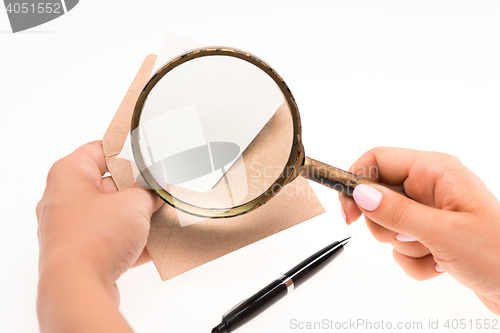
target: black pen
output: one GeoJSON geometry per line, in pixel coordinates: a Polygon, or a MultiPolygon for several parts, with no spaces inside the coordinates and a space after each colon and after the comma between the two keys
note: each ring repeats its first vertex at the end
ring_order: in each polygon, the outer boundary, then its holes
{"type": "Polygon", "coordinates": [[[341,253],[343,252],[344,247],[348,242],[350,237],[343,240],[334,242],[311,256],[287,272],[280,278],[274,281],[264,288],[249,298],[241,302],[227,312],[222,318],[222,322],[213,329],[211,333],[227,333],[232,332],[246,323],[264,311],[304,282],[323,268],[341,253]]]}

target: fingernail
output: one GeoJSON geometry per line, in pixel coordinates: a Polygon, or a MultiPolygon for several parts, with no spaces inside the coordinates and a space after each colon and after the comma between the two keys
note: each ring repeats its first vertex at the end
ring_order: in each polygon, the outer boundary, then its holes
{"type": "Polygon", "coordinates": [[[356,187],[353,192],[353,197],[357,204],[366,210],[371,211],[375,210],[381,202],[383,197],[382,193],[381,193],[372,187],[368,185],[361,184],[356,187]]]}
{"type": "Polygon", "coordinates": [[[340,212],[342,213],[342,217],[345,219],[343,220],[347,222],[347,219],[345,215],[344,208],[344,206],[343,208],[341,204],[340,207],[340,212]]]}
{"type": "Polygon", "coordinates": [[[398,233],[396,236],[396,239],[400,241],[406,242],[410,242],[417,241],[417,240],[409,236],[402,234],[398,233]]]}
{"type": "Polygon", "coordinates": [[[435,266],[435,270],[439,273],[445,272],[445,270],[441,268],[439,264],[436,263],[435,266]]]}
{"type": "Polygon", "coordinates": [[[344,210],[342,206],[340,206],[340,210],[343,218],[346,223],[347,223],[346,215],[344,210]]]}

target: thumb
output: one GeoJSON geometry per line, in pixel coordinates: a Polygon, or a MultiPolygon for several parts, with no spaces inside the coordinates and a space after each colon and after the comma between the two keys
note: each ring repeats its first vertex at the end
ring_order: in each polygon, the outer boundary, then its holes
{"type": "Polygon", "coordinates": [[[441,223],[445,223],[446,219],[446,213],[451,213],[434,208],[425,205],[411,199],[403,196],[388,188],[377,185],[372,186],[366,185],[358,185],[354,190],[353,197],[358,206],[369,219],[382,226],[393,231],[409,236],[424,243],[429,242],[439,237],[438,233],[445,228],[441,228],[441,223]]]}
{"type": "Polygon", "coordinates": [[[118,192],[119,193],[132,201],[133,201],[134,205],[138,205],[144,208],[149,216],[150,216],[160,208],[164,205],[164,201],[159,198],[152,190],[142,188],[136,184],[130,187],[118,192]]]}

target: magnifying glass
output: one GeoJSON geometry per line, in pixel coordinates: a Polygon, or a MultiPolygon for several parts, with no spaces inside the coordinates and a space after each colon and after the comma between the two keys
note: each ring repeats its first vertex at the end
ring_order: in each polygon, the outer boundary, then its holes
{"type": "Polygon", "coordinates": [[[165,202],[184,212],[204,218],[222,218],[235,216],[246,213],[266,203],[289,183],[300,176],[350,195],[358,184],[379,184],[305,156],[301,135],[301,124],[298,108],[290,90],[281,77],[266,63],[252,54],[236,49],[221,47],[194,49],[165,64],[149,81],[140,95],[135,107],[131,125],[131,140],[134,159],[143,179],[165,202]]]}

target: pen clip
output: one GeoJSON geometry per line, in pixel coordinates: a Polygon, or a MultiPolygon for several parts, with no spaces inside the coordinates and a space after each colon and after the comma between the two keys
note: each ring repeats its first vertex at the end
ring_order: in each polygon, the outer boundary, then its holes
{"type": "Polygon", "coordinates": [[[243,300],[231,308],[223,314],[222,318],[226,317],[229,313],[235,309],[247,300],[250,298],[247,298],[243,300]]]}

